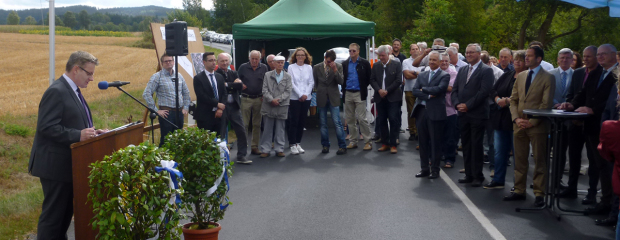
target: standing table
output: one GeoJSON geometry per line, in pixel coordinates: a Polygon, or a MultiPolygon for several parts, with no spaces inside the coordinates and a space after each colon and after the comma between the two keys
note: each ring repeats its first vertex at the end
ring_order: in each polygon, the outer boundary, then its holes
{"type": "Polygon", "coordinates": [[[561,175],[563,172],[563,166],[559,166],[562,161],[563,156],[561,146],[566,137],[565,130],[562,126],[565,121],[582,119],[588,117],[587,113],[568,112],[561,110],[557,110],[551,109],[547,110],[535,109],[525,109],[522,113],[538,118],[545,118],[550,120],[551,124],[550,135],[551,133],[553,141],[548,144],[547,151],[548,151],[546,160],[548,171],[547,192],[545,196],[545,205],[540,208],[518,208],[514,209],[518,212],[522,210],[538,210],[549,209],[558,221],[561,219],[560,214],[555,211],[556,208],[563,212],[582,213],[580,214],[588,215],[586,211],[582,211],[567,209],[563,209],[560,205],[560,198],[556,197],[561,175]],[[553,155],[553,161],[550,160],[553,155]]]}

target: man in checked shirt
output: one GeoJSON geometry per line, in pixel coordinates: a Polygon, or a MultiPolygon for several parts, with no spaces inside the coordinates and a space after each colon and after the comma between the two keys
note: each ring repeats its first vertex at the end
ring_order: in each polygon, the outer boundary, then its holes
{"type": "Polygon", "coordinates": [[[183,128],[184,119],[184,115],[187,115],[190,102],[189,90],[183,77],[179,73],[179,87],[178,92],[180,108],[176,109],[175,95],[175,82],[173,81],[174,75],[174,58],[165,54],[161,58],[162,70],[152,75],[142,95],[149,107],[155,109],[161,117],[159,119],[161,134],[160,147],[165,143],[165,136],[174,130],[183,128]],[[158,98],[159,106],[156,106],[155,102],[153,99],[153,93],[156,93],[158,98]],[[179,127],[176,128],[161,118],[163,117],[179,127]]]}

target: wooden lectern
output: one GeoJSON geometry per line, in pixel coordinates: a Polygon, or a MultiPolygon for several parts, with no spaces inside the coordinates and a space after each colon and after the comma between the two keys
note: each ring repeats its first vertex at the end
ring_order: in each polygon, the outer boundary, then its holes
{"type": "Polygon", "coordinates": [[[106,133],[85,141],[71,144],[74,202],[74,215],[75,239],[93,240],[96,239],[97,231],[92,228],[90,222],[94,215],[92,206],[87,197],[90,191],[88,178],[91,170],[90,164],[103,159],[105,155],[110,155],[114,152],[129,145],[139,145],[143,140],[144,122],[136,122],[112,130],[106,133]]]}

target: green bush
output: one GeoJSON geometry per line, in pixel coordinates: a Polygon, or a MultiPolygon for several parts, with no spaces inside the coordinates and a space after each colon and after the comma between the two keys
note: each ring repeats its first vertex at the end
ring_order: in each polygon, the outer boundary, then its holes
{"type": "Polygon", "coordinates": [[[185,181],[183,186],[184,192],[182,198],[184,207],[187,211],[192,213],[191,217],[191,221],[196,224],[191,227],[193,229],[204,229],[209,228],[209,222],[216,222],[222,219],[226,208],[221,209],[220,204],[226,205],[231,204],[226,196],[227,192],[227,184],[223,179],[214,193],[209,194],[208,190],[215,185],[217,180],[222,175],[223,170],[227,171],[229,176],[232,174],[231,165],[227,164],[227,160],[220,158],[220,148],[216,140],[216,133],[196,128],[188,128],[175,131],[167,136],[165,146],[174,157],[174,161],[179,164],[179,170],[183,173],[185,181]]]}
{"type": "Polygon", "coordinates": [[[5,131],[7,135],[15,136],[19,136],[26,137],[31,136],[32,132],[33,132],[30,128],[18,125],[12,124],[7,124],[6,126],[5,124],[4,131],[5,131]]]}
{"type": "Polygon", "coordinates": [[[166,150],[146,142],[136,146],[132,146],[116,151],[110,156],[106,156],[103,160],[91,164],[92,169],[89,178],[90,192],[88,196],[89,200],[93,205],[94,217],[91,221],[93,228],[99,230],[98,239],[147,239],[157,236],[161,239],[180,239],[181,227],[179,223],[180,215],[178,211],[178,206],[170,202],[170,198],[176,194],[181,194],[183,190],[174,190],[169,188],[169,175],[167,171],[156,172],[155,167],[161,166],[160,160],[169,160],[170,158],[166,150]]]}

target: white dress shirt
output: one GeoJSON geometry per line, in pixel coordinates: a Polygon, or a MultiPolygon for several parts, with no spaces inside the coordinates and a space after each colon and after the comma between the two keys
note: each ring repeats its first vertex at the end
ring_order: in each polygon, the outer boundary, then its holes
{"type": "Polygon", "coordinates": [[[312,90],[314,86],[314,82],[312,70],[311,66],[307,64],[300,66],[297,64],[291,64],[288,68],[288,72],[292,78],[292,89],[290,97],[291,100],[298,100],[301,96],[306,95],[308,100],[312,100],[312,90]]]}
{"type": "MultiPolygon", "coordinates": [[[[414,60],[414,59],[410,57],[410,58],[404,60],[402,65],[402,69],[403,71],[407,70],[412,71],[419,73],[422,71],[423,67],[414,67],[412,64],[414,60]]],[[[405,81],[404,91],[412,91],[412,90],[417,78],[410,79],[406,79],[403,74],[403,78],[405,81]]]]}

